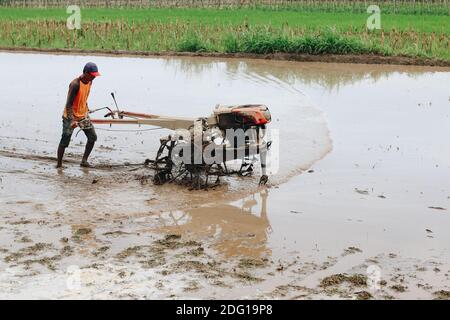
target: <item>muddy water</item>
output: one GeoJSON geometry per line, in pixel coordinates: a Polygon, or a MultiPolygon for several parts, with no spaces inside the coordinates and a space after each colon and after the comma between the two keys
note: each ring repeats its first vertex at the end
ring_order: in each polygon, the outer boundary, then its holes
{"type": "MultiPolygon", "coordinates": [[[[449,158],[450,70],[433,68],[331,64],[199,58],[125,58],[16,54],[0,53],[0,60],[7,75],[2,81],[0,101],[3,116],[0,121],[1,201],[3,227],[0,231],[0,245],[4,250],[5,281],[1,285],[6,297],[92,297],[96,298],[189,297],[231,298],[258,297],[296,298],[326,297],[355,298],[362,289],[346,282],[330,288],[318,286],[322,278],[335,274],[365,274],[373,267],[387,284],[379,290],[365,288],[374,298],[432,298],[438,290],[449,290],[450,256],[449,252],[450,168],[449,158]],[[60,134],[60,119],[68,84],[87,60],[96,61],[103,76],[95,80],[89,107],[113,106],[108,92],[114,91],[121,108],[143,112],[191,117],[208,115],[216,104],[264,103],[271,108],[273,120],[270,127],[280,134],[273,150],[279,150],[280,169],[272,175],[272,187],[258,189],[255,179],[236,179],[215,190],[195,192],[172,186],[155,187],[145,178],[152,173],[140,167],[82,170],[77,165],[86,140],[81,133],[73,139],[65,171],[57,172],[46,156],[53,156],[60,134]],[[76,265],[82,270],[82,284],[90,284],[74,290],[67,289],[68,267],[76,265]],[[28,247],[35,243],[49,243],[52,249],[36,252],[38,262],[30,262],[28,247]],[[182,236],[163,242],[157,242],[168,235],[182,236]],[[59,252],[68,246],[74,251],[71,255],[59,252]],[[46,252],[53,259],[41,260],[46,252]],[[18,282],[15,286],[7,285],[10,280],[18,282]],[[121,281],[111,286],[111,279],[121,281]],[[31,242],[23,242],[25,235],[31,242]]],[[[99,140],[92,159],[99,164],[139,163],[156,152],[158,140],[167,130],[130,132],[97,130],[99,140]]],[[[97,127],[110,130],[134,130],[134,127],[97,127]]]]}

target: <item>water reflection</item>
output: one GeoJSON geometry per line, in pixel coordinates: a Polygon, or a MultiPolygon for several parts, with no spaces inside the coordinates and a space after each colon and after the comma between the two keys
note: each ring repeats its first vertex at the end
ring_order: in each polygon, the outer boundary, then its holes
{"type": "Polygon", "coordinates": [[[267,200],[270,190],[264,189],[237,202],[230,204],[221,204],[210,206],[196,208],[184,211],[172,211],[161,215],[159,232],[180,234],[184,237],[194,239],[201,242],[203,240],[212,240],[212,247],[225,257],[239,256],[254,257],[254,258],[271,256],[271,249],[267,247],[268,236],[272,231],[267,212],[267,200]]]}
{"type": "Polygon", "coordinates": [[[361,64],[349,64],[317,63],[313,62],[307,63],[302,63],[287,61],[254,60],[248,59],[241,60],[233,59],[225,59],[197,58],[181,58],[167,59],[163,60],[165,67],[169,70],[174,69],[181,73],[194,77],[200,74],[208,73],[224,69],[227,75],[230,79],[239,79],[243,77],[251,77],[253,81],[277,83],[282,86],[286,87],[288,85],[302,94],[297,85],[307,86],[316,85],[320,86],[328,90],[339,90],[340,87],[353,84],[363,80],[369,80],[373,83],[388,79],[393,73],[403,74],[412,79],[416,79],[424,73],[436,71],[449,72],[449,68],[438,68],[414,66],[379,65],[373,66],[361,64]]]}

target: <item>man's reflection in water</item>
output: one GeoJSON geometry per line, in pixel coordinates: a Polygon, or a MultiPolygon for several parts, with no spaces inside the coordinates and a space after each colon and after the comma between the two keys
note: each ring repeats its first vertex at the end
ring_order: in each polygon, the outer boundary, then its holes
{"type": "Polygon", "coordinates": [[[271,250],[267,248],[267,243],[268,233],[272,232],[267,213],[267,207],[268,189],[263,190],[248,197],[241,200],[242,202],[241,206],[237,205],[226,204],[197,208],[183,212],[178,212],[170,213],[171,219],[166,220],[166,225],[158,229],[163,232],[180,234],[188,238],[202,242],[202,240],[211,241],[212,247],[222,253],[225,257],[240,256],[255,258],[267,257],[271,255],[271,250]],[[260,210],[259,214],[253,211],[253,207],[260,205],[260,210]]]}

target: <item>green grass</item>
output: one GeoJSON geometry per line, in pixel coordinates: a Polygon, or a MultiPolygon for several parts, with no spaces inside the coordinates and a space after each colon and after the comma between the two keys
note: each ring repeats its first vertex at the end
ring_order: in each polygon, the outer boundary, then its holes
{"type": "MultiPolygon", "coordinates": [[[[359,0],[244,0],[200,0],[108,0],[108,7],[113,8],[193,8],[202,8],[231,9],[235,8],[268,10],[272,12],[278,10],[302,12],[325,12],[366,13],[368,5],[373,4],[379,5],[383,13],[403,14],[438,15],[450,15],[450,6],[447,1],[409,0],[379,0],[375,1],[359,0]]],[[[25,6],[34,8],[42,6],[50,7],[63,7],[67,6],[67,0],[0,0],[0,5],[21,7],[25,6]]],[[[82,3],[84,7],[95,7],[100,8],[104,6],[102,2],[95,0],[83,0],[82,3]]]]}
{"type": "Polygon", "coordinates": [[[0,8],[0,46],[56,48],[107,49],[150,51],[229,52],[267,53],[281,52],[319,54],[351,54],[374,53],[388,55],[403,55],[429,57],[450,60],[449,46],[450,34],[450,17],[446,15],[406,15],[382,14],[382,31],[368,32],[365,27],[368,14],[356,13],[303,12],[298,10],[242,9],[176,9],[172,8],[130,9],[110,9],[94,8],[82,10],[82,31],[69,31],[65,26],[67,15],[64,9],[34,9],[0,8]]]}
{"type": "MultiPolygon", "coordinates": [[[[264,25],[269,24],[275,27],[287,26],[292,27],[302,27],[314,29],[328,27],[333,27],[339,30],[357,29],[361,30],[365,28],[367,17],[370,15],[363,13],[301,12],[289,10],[247,9],[199,9],[195,8],[189,9],[157,8],[143,9],[125,9],[115,8],[111,9],[99,8],[87,8],[82,10],[82,20],[87,21],[104,22],[120,20],[159,23],[179,21],[185,23],[200,23],[214,25],[221,25],[226,24],[239,25],[245,21],[252,25],[264,25]]],[[[382,14],[382,27],[386,30],[394,29],[406,31],[411,29],[420,32],[434,32],[450,34],[450,16],[440,15],[416,15],[394,14],[382,14]]],[[[29,8],[0,8],[0,20],[49,20],[65,21],[68,16],[64,9],[58,8],[47,9],[29,8]]]]}
{"type": "MultiPolygon", "coordinates": [[[[264,54],[281,52],[292,53],[301,53],[317,55],[322,54],[358,54],[374,52],[376,49],[365,45],[361,42],[354,39],[346,38],[330,32],[316,36],[310,36],[306,35],[302,37],[291,38],[280,35],[274,36],[268,33],[264,33],[246,34],[239,42],[236,38],[233,47],[224,49],[228,52],[244,52],[260,54],[264,54]]],[[[380,50],[375,53],[382,53],[380,50]]]]}

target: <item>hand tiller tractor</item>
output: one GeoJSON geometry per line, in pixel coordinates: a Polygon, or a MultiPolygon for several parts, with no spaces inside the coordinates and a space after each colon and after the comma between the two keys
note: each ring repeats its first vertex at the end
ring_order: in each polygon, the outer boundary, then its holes
{"type": "Polygon", "coordinates": [[[267,106],[258,104],[231,106],[225,106],[217,105],[209,117],[194,118],[174,117],[140,113],[119,110],[116,103],[117,110],[114,111],[108,108],[95,109],[90,113],[103,109],[110,110],[104,117],[110,119],[89,119],[88,121],[97,124],[126,124],[147,125],[174,130],[170,135],[160,138],[160,145],[155,158],[151,160],[147,159],[144,164],[155,170],[153,182],[158,185],[170,182],[176,182],[187,185],[197,189],[207,188],[211,177],[215,177],[214,185],[220,184],[220,176],[227,176],[235,174],[242,176],[250,175],[253,171],[254,163],[260,160],[261,168],[260,184],[266,184],[268,180],[266,172],[266,161],[271,142],[265,140],[266,126],[271,120],[271,115],[267,106]]]}

